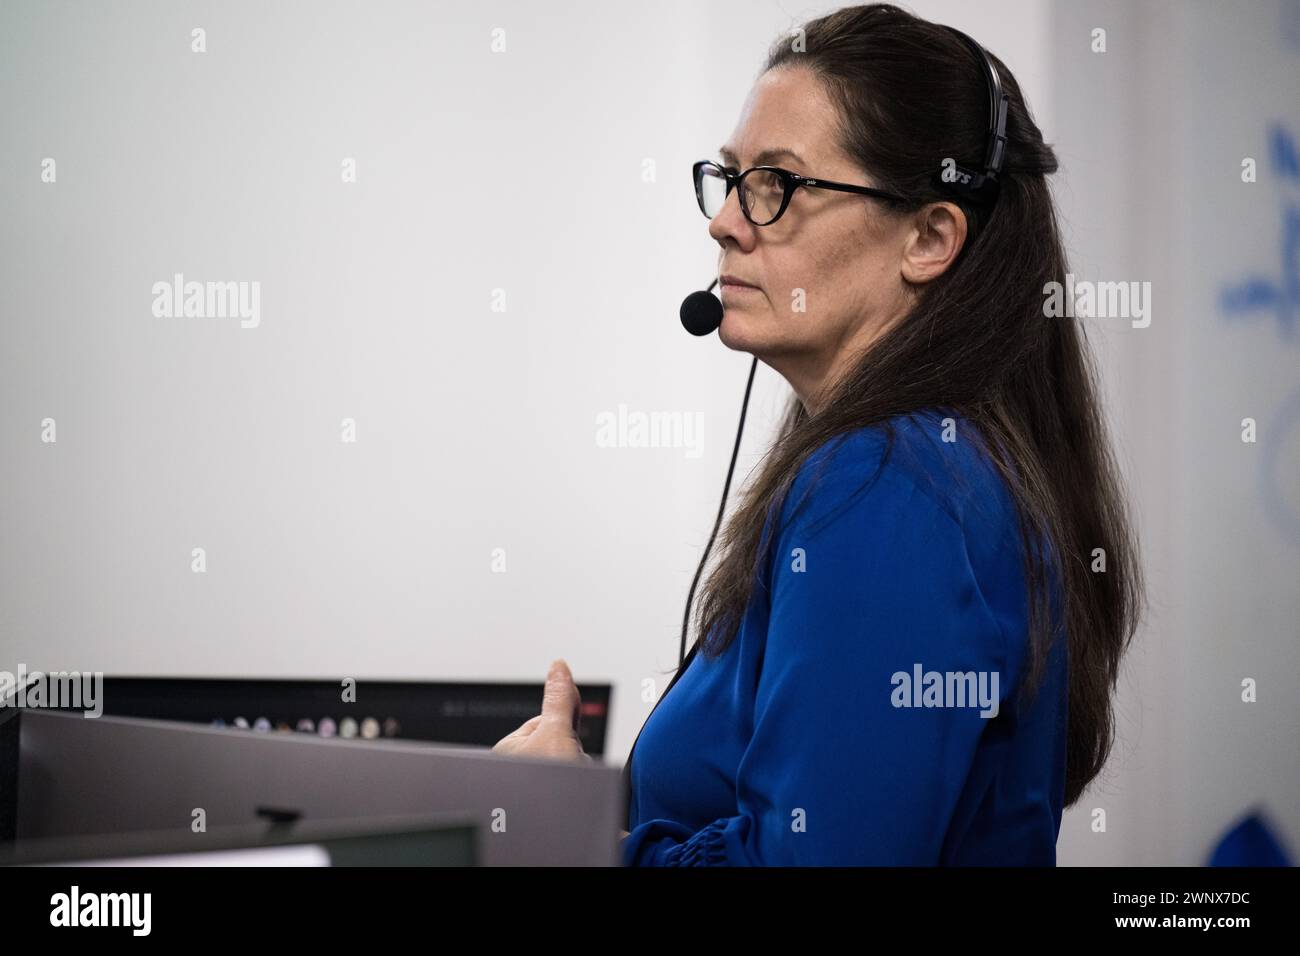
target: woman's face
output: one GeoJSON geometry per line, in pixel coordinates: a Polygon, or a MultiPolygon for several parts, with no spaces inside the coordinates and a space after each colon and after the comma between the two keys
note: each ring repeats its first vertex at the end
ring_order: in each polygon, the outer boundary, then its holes
{"type": "MultiPolygon", "coordinates": [[[[891,214],[884,204],[867,196],[813,188],[798,188],[781,218],[768,226],[754,226],[743,216],[736,189],[709,224],[709,233],[720,245],[718,275],[730,275],[757,288],[748,289],[719,284],[725,314],[718,334],[727,347],[752,353],[783,375],[812,412],[818,391],[832,382],[892,322],[906,314],[914,295],[914,284],[938,276],[956,254],[965,235],[965,222],[955,204],[932,204],[919,213],[891,214]]],[[[839,114],[814,74],[801,66],[772,69],[757,81],[744,105],[737,128],[720,151],[723,163],[741,171],[755,165],[775,165],[806,176],[859,185],[878,186],[835,143],[839,114]]]]}

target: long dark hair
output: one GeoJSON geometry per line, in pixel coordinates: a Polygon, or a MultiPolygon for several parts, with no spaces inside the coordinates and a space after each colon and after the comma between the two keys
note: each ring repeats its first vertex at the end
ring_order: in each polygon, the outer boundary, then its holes
{"type": "MultiPolygon", "coordinates": [[[[1027,591],[1030,647],[1022,694],[1039,685],[1052,640],[1064,627],[1069,653],[1068,739],[1065,802],[1072,805],[1101,770],[1114,743],[1112,698],[1121,656],[1131,640],[1141,612],[1143,593],[1136,543],[1099,408],[1095,370],[1076,319],[1044,317],[1044,286],[1053,280],[1065,284],[1066,260],[1046,176],[1057,169],[1057,159],[1030,115],[1013,74],[993,57],[1009,103],[1006,156],[1000,195],[990,211],[959,202],[970,223],[966,244],[945,274],[922,287],[910,315],[880,336],[810,413],[793,397],[772,447],[721,534],[717,561],[704,582],[695,616],[702,654],[715,659],[733,642],[776,535],[762,535],[809,454],[835,437],[878,424],[893,438],[888,419],[933,407],[954,411],[979,433],[973,436],[1006,481],[1016,505],[1027,591]],[[1050,581],[1060,582],[1061,618],[1054,621],[1050,581]],[[1104,549],[1105,571],[1092,569],[1097,548],[1104,549]]],[[[845,8],[805,23],[800,44],[793,33],[774,42],[762,71],[800,66],[814,71],[840,110],[839,144],[883,188],[922,203],[953,199],[932,181],[945,157],[979,169],[986,148],[988,87],[974,53],[951,31],[886,3],[845,8]]]]}

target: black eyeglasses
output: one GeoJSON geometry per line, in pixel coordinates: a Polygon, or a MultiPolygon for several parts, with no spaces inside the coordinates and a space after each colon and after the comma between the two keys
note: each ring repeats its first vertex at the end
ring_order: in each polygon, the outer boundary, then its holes
{"type": "Polygon", "coordinates": [[[745,217],[756,226],[768,225],[776,221],[785,211],[796,189],[802,186],[854,193],[898,203],[909,203],[905,197],[873,188],[806,177],[774,166],[755,166],[741,173],[709,161],[698,161],[693,166],[694,187],[699,206],[705,217],[711,219],[719,213],[733,188],[739,188],[740,206],[745,217]]]}

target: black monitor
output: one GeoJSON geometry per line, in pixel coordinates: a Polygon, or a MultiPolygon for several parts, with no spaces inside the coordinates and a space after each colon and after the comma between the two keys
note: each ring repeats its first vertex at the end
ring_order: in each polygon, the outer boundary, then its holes
{"type": "MultiPolygon", "coordinates": [[[[344,702],[344,686],[341,680],[105,676],[102,684],[103,715],[178,721],[251,730],[310,733],[319,736],[363,739],[399,739],[489,747],[540,712],[543,683],[401,681],[357,679],[352,702],[344,702]]],[[[608,683],[578,685],[582,703],[580,736],[584,751],[596,758],[604,755],[612,687],[608,683]]]]}

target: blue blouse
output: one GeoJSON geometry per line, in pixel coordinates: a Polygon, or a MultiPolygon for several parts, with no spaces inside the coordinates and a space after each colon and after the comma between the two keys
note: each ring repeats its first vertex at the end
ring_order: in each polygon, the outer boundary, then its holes
{"type": "MultiPolygon", "coordinates": [[[[1064,799],[1068,662],[1063,630],[1054,643],[1038,693],[1029,706],[1017,706],[1016,692],[1027,661],[1027,599],[1014,506],[1006,485],[969,436],[973,426],[957,415],[931,410],[890,420],[896,437],[889,454],[884,427],[863,428],[822,445],[804,462],[783,505],[775,547],[730,648],[716,661],[695,653],[648,718],[634,746],[630,770],[629,834],[622,843],[625,865],[1053,865],[1064,799]]],[[[1053,609],[1059,615],[1059,582],[1052,582],[1053,609]]]]}

